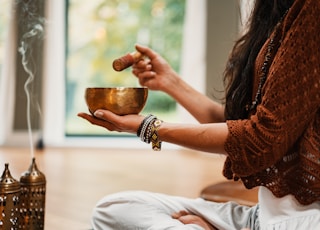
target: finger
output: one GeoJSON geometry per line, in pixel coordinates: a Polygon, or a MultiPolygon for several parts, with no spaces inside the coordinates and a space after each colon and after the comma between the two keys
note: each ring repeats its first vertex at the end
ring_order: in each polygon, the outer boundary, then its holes
{"type": "MultiPolygon", "coordinates": [[[[114,113],[108,110],[105,110],[99,109],[94,112],[94,116],[97,117],[98,120],[104,121],[107,123],[102,123],[104,127],[111,131],[126,132],[132,132],[136,133],[136,128],[137,130],[139,125],[142,121],[138,123],[138,125],[134,124],[130,124],[130,122],[127,123],[125,120],[125,117],[129,117],[130,115],[125,116],[121,116],[114,113]]],[[[100,126],[101,124],[101,122],[97,121],[96,121],[100,126]]],[[[144,118],[139,118],[142,119],[144,118]]]]}
{"type": "Polygon", "coordinates": [[[114,130],[114,129],[113,125],[109,122],[98,118],[88,114],[84,113],[78,113],[78,116],[86,120],[92,124],[95,125],[107,128],[109,130],[114,130]]]}
{"type": "Polygon", "coordinates": [[[102,120],[95,117],[89,114],[85,113],[78,113],[78,116],[88,121],[93,124],[101,123],[102,120]]]}
{"type": "Polygon", "coordinates": [[[133,68],[144,70],[145,69],[146,69],[150,64],[151,66],[150,61],[149,59],[141,59],[141,60],[133,64],[132,67],[133,68]]]}
{"type": "Polygon", "coordinates": [[[132,70],[132,72],[136,77],[141,79],[154,78],[156,75],[157,74],[153,71],[142,71],[132,70]]]}
{"type": "Polygon", "coordinates": [[[141,74],[151,72],[152,68],[152,65],[150,64],[145,64],[147,65],[133,66],[132,71],[132,72],[135,76],[139,76],[141,74]]]}
{"type": "Polygon", "coordinates": [[[157,81],[153,80],[154,78],[155,77],[141,78],[139,76],[139,83],[140,85],[148,88],[152,90],[152,89],[156,89],[157,87],[157,81]]]}
{"type": "Polygon", "coordinates": [[[149,80],[155,77],[156,75],[156,73],[152,71],[145,71],[147,72],[140,73],[138,74],[138,78],[142,79],[149,80]]]}
{"type": "Polygon", "coordinates": [[[80,112],[82,113],[79,113],[76,115],[87,120],[90,120],[92,116],[86,113],[80,112]]]}
{"type": "Polygon", "coordinates": [[[136,44],[135,49],[136,47],[136,50],[142,53],[147,56],[151,59],[153,59],[157,57],[157,53],[148,47],[140,45],[141,44],[136,44]]]}
{"type": "Polygon", "coordinates": [[[172,218],[177,219],[181,218],[181,217],[189,214],[187,211],[183,210],[180,211],[176,213],[173,213],[172,216],[172,218]]]}
{"type": "Polygon", "coordinates": [[[189,224],[194,223],[196,222],[196,218],[192,215],[183,215],[177,219],[184,224],[189,224]]]}
{"type": "Polygon", "coordinates": [[[105,110],[99,109],[95,111],[94,114],[95,117],[108,122],[111,123],[115,123],[119,122],[119,116],[115,114],[108,110],[105,110]]]}

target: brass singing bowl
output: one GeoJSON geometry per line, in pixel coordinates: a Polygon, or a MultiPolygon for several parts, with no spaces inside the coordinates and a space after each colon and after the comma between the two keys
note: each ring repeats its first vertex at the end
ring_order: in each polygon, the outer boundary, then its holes
{"type": "Polygon", "coordinates": [[[108,110],[116,114],[120,115],[135,114],[139,114],[145,106],[148,96],[148,89],[144,87],[111,87],[109,88],[97,87],[95,88],[86,88],[85,93],[85,100],[89,110],[93,115],[96,110],[101,109],[108,110]]]}

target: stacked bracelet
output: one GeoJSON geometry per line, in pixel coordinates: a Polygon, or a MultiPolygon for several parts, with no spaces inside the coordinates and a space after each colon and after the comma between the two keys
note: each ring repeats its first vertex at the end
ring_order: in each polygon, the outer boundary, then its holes
{"type": "Polygon", "coordinates": [[[140,137],[142,129],[148,119],[151,119],[149,118],[155,115],[150,114],[148,115],[147,115],[141,123],[137,131],[137,136],[140,137]]]}
{"type": "Polygon", "coordinates": [[[149,144],[151,141],[152,145],[152,149],[156,151],[162,150],[161,149],[161,142],[158,136],[158,134],[157,132],[159,128],[162,123],[162,121],[158,119],[157,118],[156,116],[149,114],[150,115],[146,116],[140,125],[137,131],[137,136],[144,142],[149,144]]]}
{"type": "Polygon", "coordinates": [[[151,126],[153,122],[156,118],[156,116],[149,114],[144,120],[141,125],[142,125],[141,131],[139,136],[143,142],[150,143],[151,139],[151,126]]]}
{"type": "Polygon", "coordinates": [[[152,129],[152,134],[151,138],[152,144],[152,149],[155,151],[160,151],[161,149],[161,144],[162,142],[160,140],[157,132],[159,128],[163,122],[164,121],[162,121],[158,119],[156,119],[153,124],[152,129]]]}

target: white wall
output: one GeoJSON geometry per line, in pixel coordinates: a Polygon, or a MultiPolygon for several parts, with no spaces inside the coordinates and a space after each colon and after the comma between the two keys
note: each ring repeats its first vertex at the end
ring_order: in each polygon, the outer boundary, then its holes
{"type": "Polygon", "coordinates": [[[10,7],[9,24],[9,28],[8,35],[5,41],[5,53],[0,55],[5,55],[0,81],[1,79],[0,86],[0,119],[1,123],[0,130],[0,145],[4,143],[8,143],[12,139],[11,137],[13,134],[13,126],[15,91],[15,81],[14,83],[15,75],[15,61],[17,52],[13,52],[16,48],[15,40],[16,40],[15,28],[14,5],[14,1],[10,7]]]}

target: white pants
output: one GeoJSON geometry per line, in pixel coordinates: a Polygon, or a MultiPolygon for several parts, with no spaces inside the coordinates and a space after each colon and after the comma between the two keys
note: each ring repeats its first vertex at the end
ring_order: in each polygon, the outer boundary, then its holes
{"type": "Polygon", "coordinates": [[[217,203],[203,200],[202,198],[192,199],[142,191],[129,191],[110,195],[99,201],[93,213],[92,223],[94,230],[167,230],[171,229],[178,230],[203,230],[200,226],[192,224],[186,225],[171,217],[171,214],[184,210],[202,217],[219,229],[226,230],[239,230],[245,227],[256,229],[254,226],[257,215],[257,206],[251,208],[231,202],[225,203],[217,203]]]}

